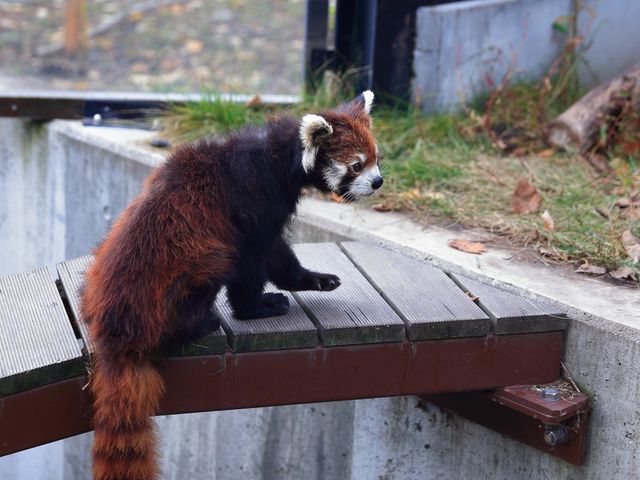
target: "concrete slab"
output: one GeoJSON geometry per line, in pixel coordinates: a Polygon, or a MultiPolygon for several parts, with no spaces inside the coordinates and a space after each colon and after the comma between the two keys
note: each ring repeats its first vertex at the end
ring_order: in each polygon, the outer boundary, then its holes
{"type": "MultiPolygon", "coordinates": [[[[419,8],[417,12],[416,47],[414,54],[414,96],[425,111],[451,110],[487,91],[489,78],[497,87],[510,69],[514,79],[539,80],[562,52],[565,36],[551,27],[557,19],[570,13],[572,1],[568,0],[473,0],[419,8]]],[[[583,12],[580,17],[579,30],[590,47],[580,55],[584,61],[577,64],[581,80],[587,86],[593,86],[621,73],[640,60],[640,51],[635,47],[640,40],[640,33],[634,20],[640,13],[640,6],[636,0],[588,0],[583,2],[594,15],[583,12]]]]}

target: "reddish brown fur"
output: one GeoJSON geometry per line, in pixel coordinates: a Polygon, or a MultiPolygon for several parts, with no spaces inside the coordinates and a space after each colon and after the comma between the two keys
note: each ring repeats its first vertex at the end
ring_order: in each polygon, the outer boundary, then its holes
{"type": "Polygon", "coordinates": [[[355,153],[363,153],[366,157],[366,162],[364,168],[375,166],[377,161],[377,156],[375,148],[376,143],[371,130],[371,120],[368,114],[362,112],[362,110],[354,110],[348,115],[329,111],[323,114],[324,118],[331,124],[334,134],[327,137],[323,149],[327,157],[345,164],[348,164],[353,161],[355,153]]]}
{"type": "MultiPolygon", "coordinates": [[[[222,278],[230,269],[234,254],[231,236],[232,228],[221,214],[204,205],[204,193],[210,198],[218,193],[215,185],[199,185],[202,181],[194,178],[194,183],[201,191],[171,189],[163,166],[157,169],[146,182],[142,192],[128,207],[115,224],[103,243],[95,251],[95,261],[86,274],[81,313],[88,323],[95,348],[90,387],[94,396],[94,479],[99,480],[147,480],[156,478],[157,472],[152,416],[156,413],[163,388],[162,379],[146,356],[163,344],[172,328],[168,323],[180,320],[167,317],[167,292],[172,286],[184,284],[174,294],[174,302],[178,302],[188,294],[187,289],[209,280],[213,272],[222,278]],[[107,312],[140,320],[140,325],[128,324],[126,317],[116,319],[122,323],[122,336],[115,339],[107,312]]],[[[198,155],[189,145],[174,153],[173,163],[182,163],[194,177],[199,176],[197,163],[192,161],[198,155]]]]}
{"type": "Polygon", "coordinates": [[[263,287],[267,277],[283,290],[331,290],[340,286],[339,277],[310,271],[302,267],[282,235],[282,230],[293,213],[303,186],[314,185],[322,191],[330,191],[322,172],[335,160],[349,165],[360,152],[367,156],[365,167],[377,164],[375,141],[370,131],[370,121],[362,97],[336,110],[323,113],[334,132],[321,142],[313,171],[307,173],[302,164],[303,146],[300,142],[300,120],[287,117],[272,119],[260,133],[249,129],[238,132],[223,142],[205,142],[181,147],[148,178],[141,193],[126,209],[95,253],[95,261],[86,274],[81,310],[94,344],[93,363],[90,385],[94,398],[94,422],[93,471],[95,480],[153,480],[158,476],[152,416],[156,413],[163,390],[162,379],[150,359],[151,354],[186,332],[197,333],[189,323],[199,319],[206,329],[217,328],[207,323],[209,308],[219,288],[225,283],[234,313],[239,319],[285,314],[288,306],[263,304],[263,287]]]}

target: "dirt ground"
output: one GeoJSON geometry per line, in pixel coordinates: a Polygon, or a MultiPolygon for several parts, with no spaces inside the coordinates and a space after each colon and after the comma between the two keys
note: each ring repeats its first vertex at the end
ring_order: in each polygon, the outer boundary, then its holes
{"type": "Polygon", "coordinates": [[[124,91],[273,93],[300,94],[301,83],[304,18],[304,0],[139,0],[132,2],[124,0],[87,0],[87,28],[89,39],[86,54],[70,59],[60,47],[64,38],[65,0],[0,0],[0,86],[3,90],[33,88],[124,91]],[[108,26],[102,34],[94,33],[108,26]]]}

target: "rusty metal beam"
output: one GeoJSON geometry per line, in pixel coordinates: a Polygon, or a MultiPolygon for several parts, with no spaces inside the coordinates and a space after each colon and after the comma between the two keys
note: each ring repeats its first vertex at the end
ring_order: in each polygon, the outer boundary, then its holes
{"type": "MultiPolygon", "coordinates": [[[[485,389],[516,384],[550,382],[559,375],[563,333],[559,332],[543,333],[365,345],[247,353],[169,358],[160,367],[166,383],[166,392],[159,414],[172,414],[390,396],[443,393],[485,389]]],[[[73,379],[0,399],[0,456],[90,430],[88,394],[81,389],[85,377],[73,379]]]]}

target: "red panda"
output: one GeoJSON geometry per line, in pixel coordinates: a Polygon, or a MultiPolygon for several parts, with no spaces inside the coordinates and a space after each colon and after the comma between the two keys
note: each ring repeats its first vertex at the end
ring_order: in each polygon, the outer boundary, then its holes
{"type": "Polygon", "coordinates": [[[157,412],[164,384],[150,357],[168,345],[195,339],[220,327],[220,322],[212,305],[221,286],[227,287],[228,299],[236,317],[246,319],[286,314],[290,305],[282,293],[263,293],[264,284],[271,280],[280,290],[333,290],[341,284],[336,275],[313,272],[302,267],[282,234],[285,226],[294,212],[303,187],[312,186],[324,192],[335,192],[350,201],[372,194],[384,183],[378,167],[378,153],[369,115],[374,94],[367,90],[351,102],[323,113],[305,115],[302,119],[275,117],[261,127],[246,127],[221,139],[181,146],[150,174],[141,192],[118,218],[103,242],[95,250],[95,261],[87,272],[81,299],[81,312],[89,327],[95,350],[89,386],[94,398],[93,477],[97,480],[150,480],[158,477],[152,416],[157,412]]]}

